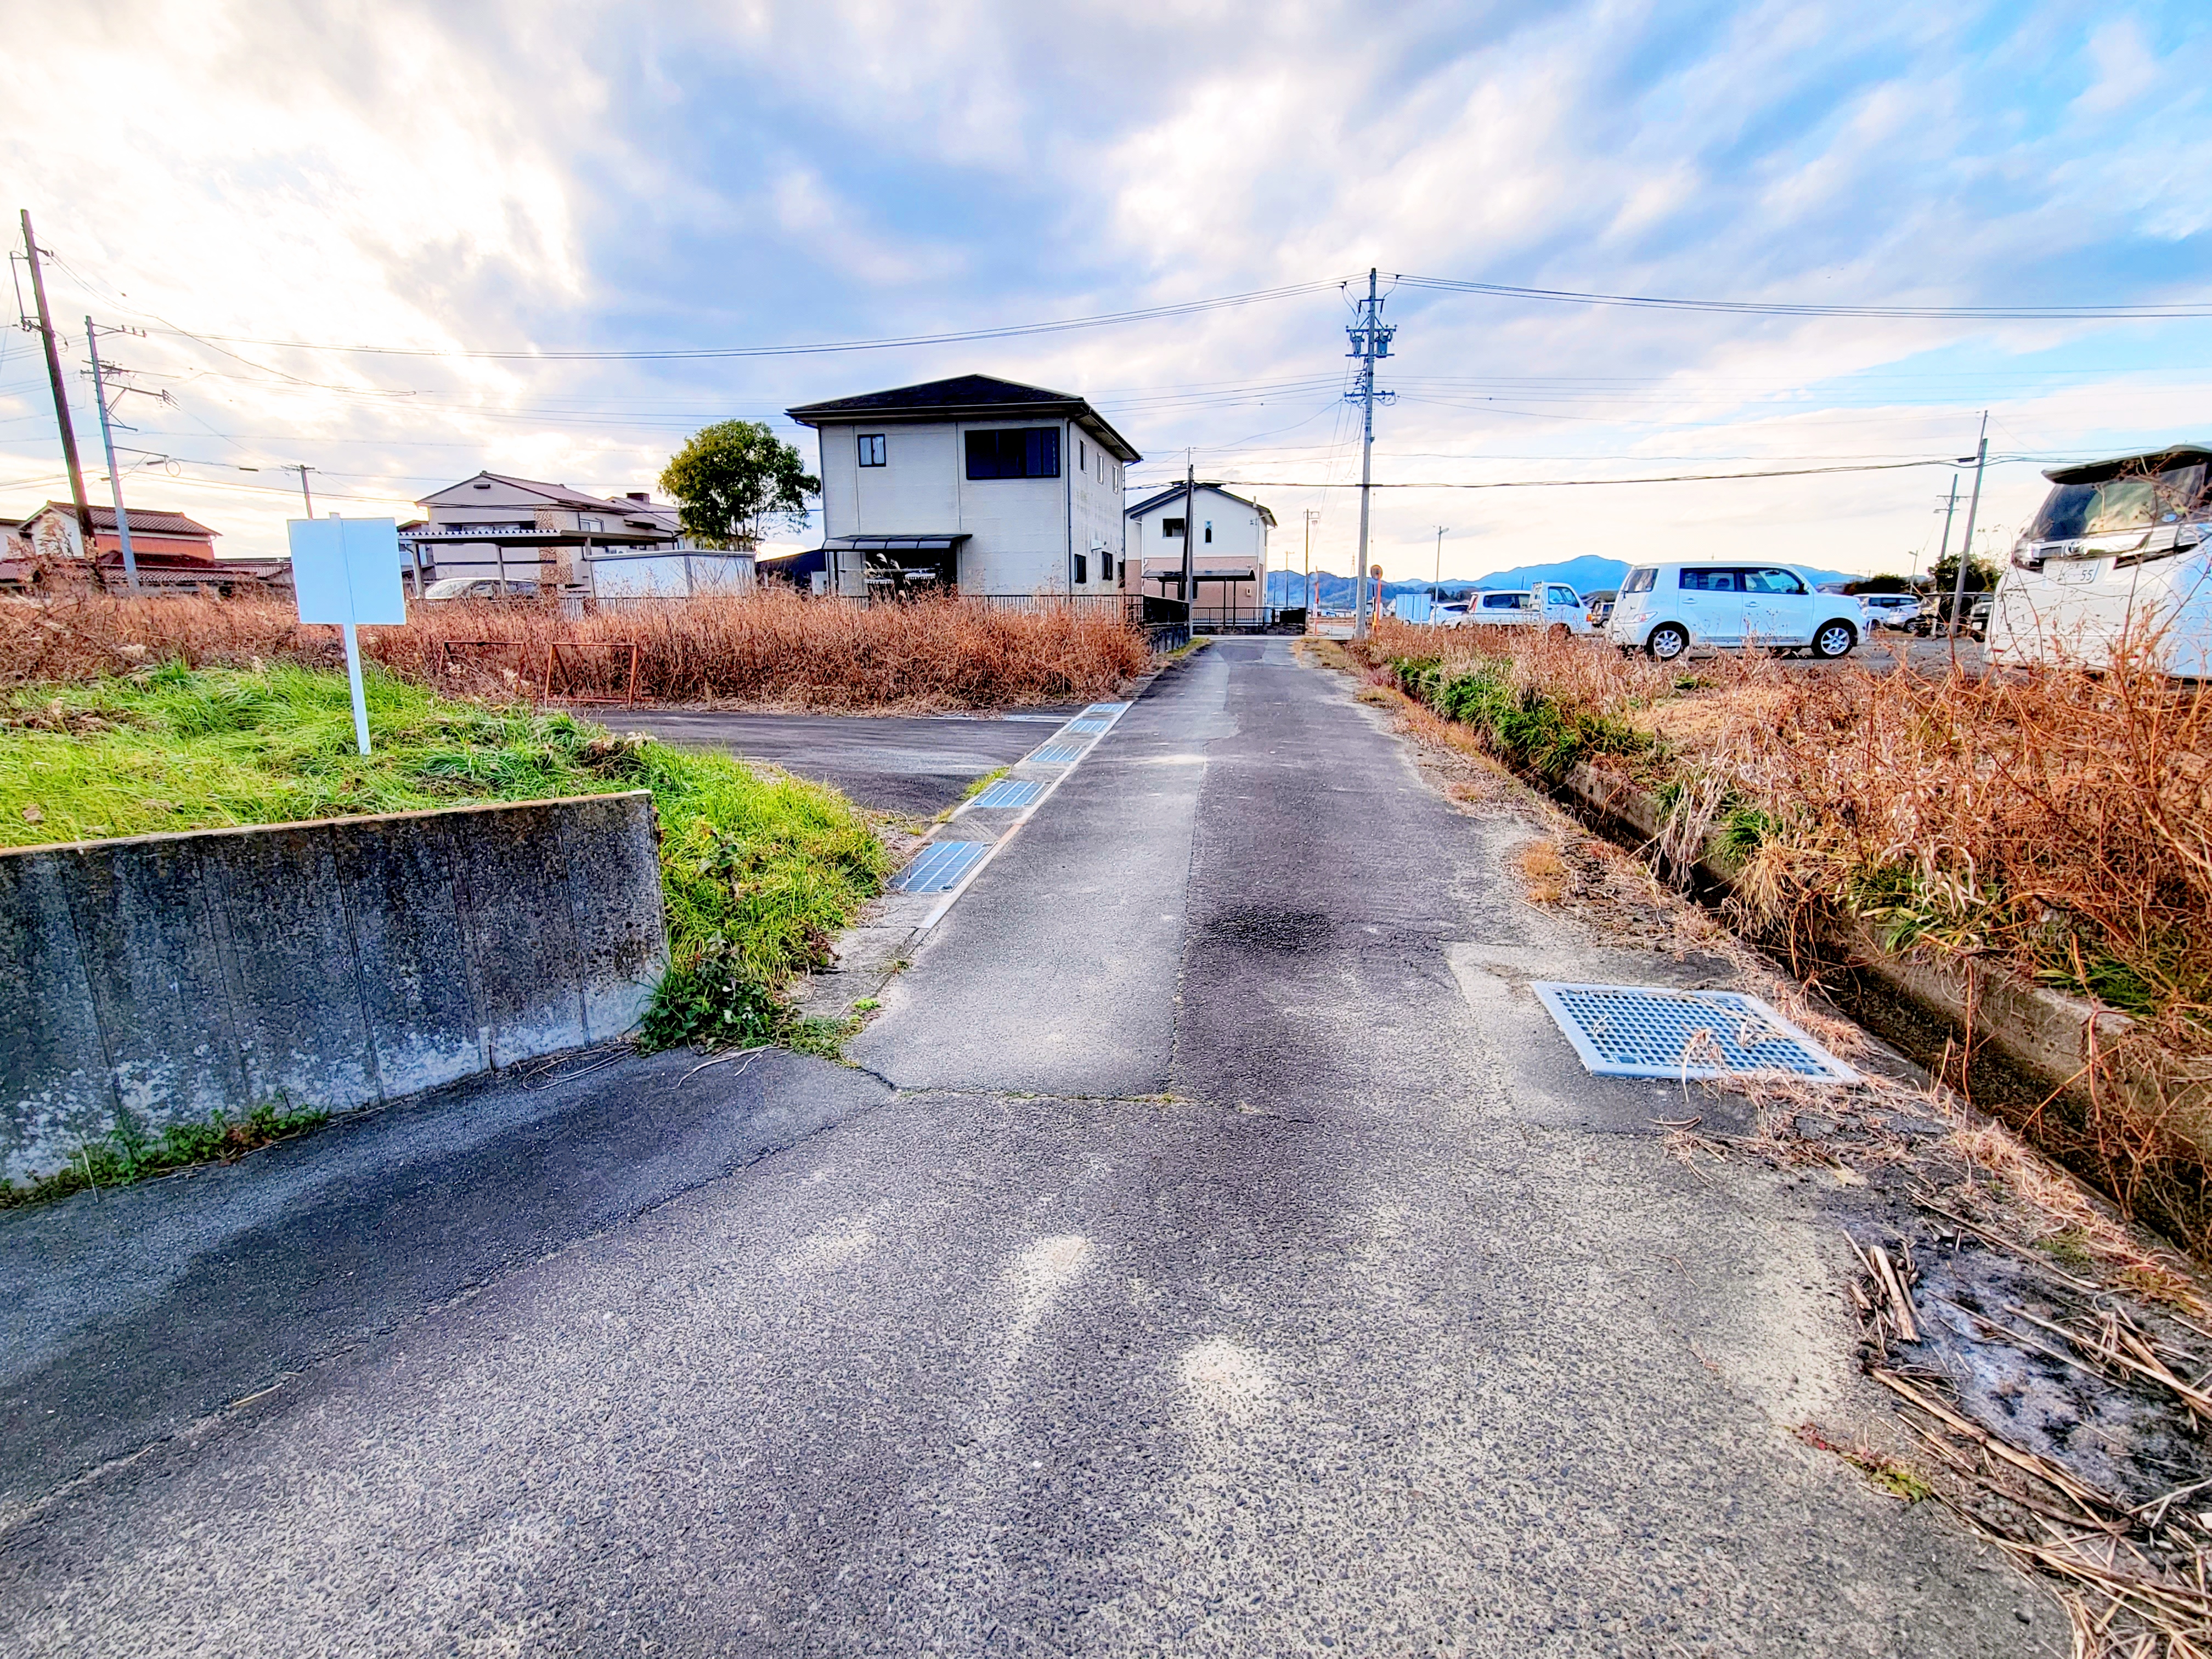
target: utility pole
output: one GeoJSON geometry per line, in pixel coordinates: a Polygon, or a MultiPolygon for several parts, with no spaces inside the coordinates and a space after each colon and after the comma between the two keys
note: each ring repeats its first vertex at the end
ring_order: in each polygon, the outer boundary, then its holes
{"type": "Polygon", "coordinates": [[[1317,509],[1308,508],[1304,510],[1304,594],[1310,621],[1314,617],[1316,609],[1311,559],[1311,532],[1314,523],[1321,515],[1317,509]]]}
{"type": "MultiPolygon", "coordinates": [[[[80,532],[80,546],[88,562],[93,553],[93,532],[55,334],[50,317],[39,254],[27,210],[21,210],[21,227],[37,313],[36,330],[42,337],[61,441],[80,532]]],[[[29,319],[21,319],[27,329],[29,319]]]]}
{"type": "Polygon", "coordinates": [[[1363,410],[1363,437],[1358,544],[1355,570],[1355,638],[1364,638],[1368,631],[1365,592],[1369,559],[1374,404],[1379,394],[1386,403],[1395,394],[1377,392],[1374,384],[1375,362],[1389,356],[1389,345],[1395,329],[1381,324],[1376,270],[1370,268],[1367,296],[1360,304],[1358,320],[1346,329],[1353,348],[1347,355],[1361,362],[1358,387],[1346,396],[1360,403],[1363,410]]]}
{"type": "MultiPolygon", "coordinates": [[[[1945,522],[1939,547],[1939,557],[1931,569],[1931,577],[1947,555],[1958,493],[1958,478],[1954,472],[1945,510],[1945,522]]],[[[1917,576],[1917,551],[1915,560],[1915,573],[1917,576]]]]}
{"type": "Polygon", "coordinates": [[[1440,590],[1441,578],[1441,542],[1449,527],[1439,526],[1437,529],[1436,571],[1432,589],[1432,602],[1440,601],[1442,597],[1440,590]]]}
{"type": "Polygon", "coordinates": [[[1181,584],[1185,604],[1187,627],[1194,625],[1194,582],[1195,579],[1194,543],[1194,459],[1193,452],[1187,450],[1187,472],[1184,498],[1182,574],[1181,584]]]}
{"type": "Polygon", "coordinates": [[[307,475],[313,469],[306,464],[288,464],[281,466],[276,470],[295,471],[300,475],[306,517],[312,520],[314,515],[307,475]]]}
{"type": "Polygon", "coordinates": [[[97,349],[98,331],[88,315],[85,319],[98,409],[115,511],[119,543],[127,589],[135,595],[141,590],[112,435],[111,416],[103,380],[103,368],[97,349]]]}
{"type": "Polygon", "coordinates": [[[1988,410],[1982,416],[1981,434],[1975,457],[1976,473],[1954,583],[1954,600],[1950,620],[1950,659],[1953,668],[1956,669],[1958,635],[1962,623],[1966,576],[1972,556],[1972,539],[1986,461],[1988,410]]]}

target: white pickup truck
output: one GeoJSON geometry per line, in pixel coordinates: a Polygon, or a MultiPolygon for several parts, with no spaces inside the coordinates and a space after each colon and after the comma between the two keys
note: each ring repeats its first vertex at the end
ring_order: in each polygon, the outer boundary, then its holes
{"type": "Polygon", "coordinates": [[[1541,628],[1584,636],[1598,631],[1589,617],[1587,606],[1572,587],[1559,583],[1545,583],[1528,590],[1480,591],[1468,595],[1464,614],[1447,619],[1457,625],[1478,624],[1541,628]]]}

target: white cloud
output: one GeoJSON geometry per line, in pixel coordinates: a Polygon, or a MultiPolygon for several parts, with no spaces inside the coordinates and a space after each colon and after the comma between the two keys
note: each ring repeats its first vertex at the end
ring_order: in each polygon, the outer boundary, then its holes
{"type": "MultiPolygon", "coordinates": [[[[2089,34],[2055,10],[2028,12],[1983,46],[1984,18],[1778,0],[1717,15],[1605,0],[1556,9],[1212,3],[1136,16],[1090,0],[1048,9],[981,0],[915,9],[877,0],[615,9],[595,4],[288,8],[258,0],[24,9],[10,43],[25,63],[0,119],[0,158],[69,266],[55,280],[72,313],[171,318],[205,334],[419,346],[690,346],[936,331],[1204,296],[1365,267],[1622,292],[1962,304],[2163,297],[2207,228],[2204,82],[2135,8],[2108,11],[2089,34]]],[[[216,522],[234,550],[274,550],[290,497],[237,491],[279,479],[204,464],[313,463],[330,492],[401,509],[419,489],[487,465],[609,489],[642,487],[690,426],[823,396],[978,368],[1098,394],[1140,449],[1292,483],[1265,492],[1293,544],[1301,507],[1323,507],[1317,563],[1348,565],[1351,496],[1291,485],[1351,473],[1341,306],[1329,295],[1161,325],[905,352],[738,362],[493,362],[230,348],[255,366],[155,332],[132,353],[182,400],[141,441],[193,463],[132,485],[216,522]]],[[[2038,326],[1759,319],[1518,304],[1401,290],[1377,476],[1443,480],[1723,469],[1784,457],[1963,451],[1984,404],[2027,446],[2071,452],[2168,436],[2203,405],[2203,331],[2038,326]]],[[[1446,568],[1466,574],[1598,546],[1773,548],[1842,568],[1893,561],[1924,534],[1934,473],[1566,492],[1389,492],[1377,501],[1376,553],[1395,574],[1427,571],[1435,522],[1455,522],[1446,568]]],[[[0,370],[0,478],[50,477],[57,465],[35,367],[21,354],[0,370]]],[[[2002,514],[2033,502],[2033,469],[2001,473],[2002,514]]]]}

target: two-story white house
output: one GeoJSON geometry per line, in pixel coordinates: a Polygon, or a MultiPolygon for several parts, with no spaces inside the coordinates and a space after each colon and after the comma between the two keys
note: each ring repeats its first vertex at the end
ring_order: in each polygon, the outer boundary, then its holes
{"type": "Polygon", "coordinates": [[[677,596],[710,591],[740,591],[751,586],[753,556],[750,552],[696,549],[680,531],[678,507],[639,490],[605,499],[559,484],[484,472],[422,498],[423,520],[402,527],[403,548],[410,556],[404,575],[427,584],[459,579],[507,585],[504,591],[594,597],[677,596]]]}
{"type": "Polygon", "coordinates": [[[1142,458],[1082,397],[976,374],[793,407],[787,416],[818,433],[824,541],[817,550],[823,590],[854,598],[931,587],[955,587],[969,595],[1113,595],[1122,586],[1125,469],[1142,458]]]}
{"type": "Polygon", "coordinates": [[[1186,495],[1182,483],[1166,488],[1127,507],[1132,590],[1174,599],[1192,598],[1194,622],[1223,623],[1259,621],[1269,558],[1268,537],[1277,520],[1267,506],[1232,494],[1216,483],[1198,482],[1192,494],[1188,516],[1194,520],[1191,549],[1194,595],[1182,593],[1186,495]]]}

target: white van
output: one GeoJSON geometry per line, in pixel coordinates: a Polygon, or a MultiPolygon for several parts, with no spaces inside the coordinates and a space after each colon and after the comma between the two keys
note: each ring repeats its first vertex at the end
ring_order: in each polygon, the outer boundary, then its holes
{"type": "Polygon", "coordinates": [[[1988,629],[1990,661],[2012,665],[2070,664],[2101,667],[2124,635],[2155,638],[2155,659],[2166,673],[2185,678],[2212,678],[2212,448],[2185,446],[2046,471],[2054,487],[2014,547],[1998,586],[1988,629]]]}
{"type": "Polygon", "coordinates": [[[1529,590],[1478,591],[1468,595],[1466,614],[1460,620],[1468,623],[1540,628],[1585,635],[1595,632],[1583,601],[1569,585],[1547,582],[1529,590]]]}
{"type": "Polygon", "coordinates": [[[1802,568],[1778,564],[1696,562],[1641,565],[1628,573],[1607,625],[1607,638],[1624,651],[1640,648],[1657,660],[1673,660],[1693,647],[1809,650],[1816,658],[1836,659],[1848,654],[1863,635],[1864,617],[1856,598],[1820,592],[1811,573],[1802,568]]]}

